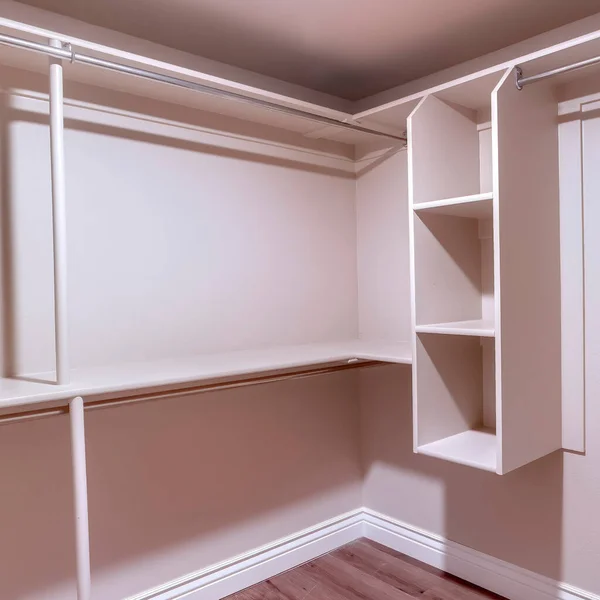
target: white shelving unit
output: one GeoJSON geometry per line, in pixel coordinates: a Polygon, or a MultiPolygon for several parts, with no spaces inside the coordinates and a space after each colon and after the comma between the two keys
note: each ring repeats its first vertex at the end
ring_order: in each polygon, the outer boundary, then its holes
{"type": "Polygon", "coordinates": [[[551,92],[543,85],[519,98],[511,71],[482,81],[479,90],[489,86],[479,105],[462,106],[449,101],[446,93],[430,95],[421,100],[408,119],[413,340],[414,448],[419,453],[503,474],[562,447],[560,427],[560,296],[556,110],[551,108],[551,92]]]}

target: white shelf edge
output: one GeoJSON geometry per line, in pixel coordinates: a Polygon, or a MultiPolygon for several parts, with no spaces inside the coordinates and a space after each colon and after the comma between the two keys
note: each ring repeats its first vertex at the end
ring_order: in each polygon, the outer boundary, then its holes
{"type": "Polygon", "coordinates": [[[496,433],[488,428],[480,428],[460,433],[441,440],[417,447],[416,453],[444,460],[490,472],[497,473],[497,463],[496,446],[497,442],[496,433]],[[480,458],[483,453],[493,456],[493,460],[480,458]]]}
{"type": "Polygon", "coordinates": [[[479,321],[462,321],[441,323],[421,325],[417,325],[415,328],[416,333],[422,333],[448,335],[457,335],[495,338],[495,329],[492,323],[483,320],[479,321]]]}
{"type": "Polygon", "coordinates": [[[226,378],[235,378],[275,371],[367,360],[398,364],[412,364],[410,343],[373,342],[358,340],[349,340],[344,342],[272,347],[254,350],[202,355],[146,362],[128,363],[84,369],[72,369],[71,374],[71,384],[62,386],[51,383],[54,373],[39,374],[32,376],[0,379],[0,411],[49,402],[63,402],[76,396],[89,397],[111,394],[129,394],[135,390],[172,389],[205,381],[226,378]]]}
{"type": "Polygon", "coordinates": [[[491,192],[477,194],[457,197],[413,204],[413,210],[417,211],[431,209],[447,207],[456,205],[467,204],[490,201],[493,199],[493,193],[491,192]]]}

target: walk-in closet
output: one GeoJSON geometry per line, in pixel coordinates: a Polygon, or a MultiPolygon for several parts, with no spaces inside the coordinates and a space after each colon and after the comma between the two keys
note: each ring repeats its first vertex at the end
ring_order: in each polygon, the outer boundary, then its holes
{"type": "Polygon", "coordinates": [[[2,0],[0,4],[0,320],[2,332],[0,394],[0,600],[336,600],[453,599],[575,600],[600,598],[598,503],[600,356],[600,255],[596,231],[600,218],[600,13],[584,1],[537,3],[492,0],[487,7],[464,0],[347,2],[323,3],[321,17],[286,0],[100,3],[2,0]]]}

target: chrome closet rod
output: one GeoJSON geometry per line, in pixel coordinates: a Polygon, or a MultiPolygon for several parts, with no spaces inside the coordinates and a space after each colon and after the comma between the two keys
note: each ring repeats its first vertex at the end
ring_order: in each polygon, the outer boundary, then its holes
{"type": "Polygon", "coordinates": [[[174,86],[262,107],[326,125],[334,126],[353,131],[379,136],[397,141],[406,142],[406,138],[366,127],[353,123],[274,103],[266,100],[245,96],[239,93],[221,89],[145,69],[135,67],[74,52],[69,45],[61,48],[55,48],[45,44],[11,36],[4,34],[0,34],[0,44],[46,54],[53,57],[68,60],[72,63],[80,63],[174,86]]]}
{"type": "Polygon", "coordinates": [[[585,68],[593,65],[600,64],[600,56],[592,58],[575,63],[543,72],[536,75],[525,77],[523,75],[522,69],[517,66],[516,69],[517,74],[516,81],[516,85],[519,90],[523,89],[524,86],[541,81],[554,76],[585,68]]]}
{"type": "MultiPolygon", "coordinates": [[[[196,394],[245,387],[290,380],[299,379],[360,368],[379,366],[382,362],[369,360],[357,360],[352,362],[326,367],[302,370],[291,373],[277,374],[253,377],[234,381],[203,384],[176,389],[131,395],[120,395],[119,397],[89,401],[83,404],[83,410],[87,411],[120,406],[128,404],[180,397],[196,394]]],[[[69,403],[62,406],[37,409],[19,412],[0,414],[0,425],[5,424],[42,418],[69,414],[70,410],[69,403]]]]}

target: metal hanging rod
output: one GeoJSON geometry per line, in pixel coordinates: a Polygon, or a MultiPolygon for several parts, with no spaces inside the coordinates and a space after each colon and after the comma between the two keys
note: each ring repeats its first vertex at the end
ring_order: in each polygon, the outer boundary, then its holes
{"type": "Polygon", "coordinates": [[[274,103],[266,100],[245,96],[239,93],[221,89],[152,71],[98,58],[88,55],[74,52],[69,44],[64,45],[60,48],[0,33],[0,44],[44,54],[57,58],[88,65],[170,85],[262,107],[266,109],[291,115],[322,124],[391,139],[397,142],[406,142],[406,137],[396,135],[380,131],[349,122],[274,103]]]}
{"type": "Polygon", "coordinates": [[[515,67],[516,73],[516,86],[520,91],[524,86],[541,81],[548,78],[558,75],[581,69],[598,64],[600,64],[600,56],[592,58],[575,63],[543,72],[533,76],[524,77],[522,69],[519,66],[515,67]]]}
{"type": "MultiPolygon", "coordinates": [[[[300,370],[291,373],[275,374],[221,382],[202,384],[176,389],[125,396],[121,395],[118,397],[85,402],[82,408],[87,411],[120,406],[134,403],[189,396],[189,395],[240,388],[290,380],[299,379],[361,368],[372,367],[381,365],[380,361],[362,360],[355,360],[347,363],[325,367],[300,370]]],[[[43,418],[69,414],[70,409],[69,404],[62,406],[11,413],[0,414],[0,425],[43,418]]]]}

